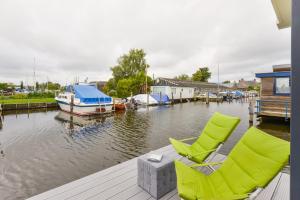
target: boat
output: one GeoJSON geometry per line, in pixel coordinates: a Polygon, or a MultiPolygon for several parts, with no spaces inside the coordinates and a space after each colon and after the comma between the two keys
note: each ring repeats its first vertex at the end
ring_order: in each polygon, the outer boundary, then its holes
{"type": "Polygon", "coordinates": [[[126,102],[122,102],[124,101],[120,98],[114,98],[114,109],[117,110],[125,110],[126,108],[126,102]]]}
{"type": "Polygon", "coordinates": [[[159,102],[150,95],[148,94],[140,94],[130,97],[128,97],[130,103],[131,101],[133,104],[144,105],[157,105],[158,103],[159,102]],[[147,97],[148,99],[148,100],[147,102],[147,97]],[[148,97],[146,96],[150,96],[148,97]]]}
{"type": "Polygon", "coordinates": [[[108,113],[112,112],[113,102],[111,97],[105,94],[99,90],[93,85],[85,84],[77,84],[75,85],[71,85],[67,86],[66,91],[60,94],[55,98],[61,110],[79,115],[90,115],[108,113]]]}

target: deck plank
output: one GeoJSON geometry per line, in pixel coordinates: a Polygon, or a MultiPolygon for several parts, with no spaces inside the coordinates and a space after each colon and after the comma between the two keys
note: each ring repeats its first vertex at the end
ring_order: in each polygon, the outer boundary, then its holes
{"type": "Polygon", "coordinates": [[[278,185],[280,178],[282,174],[283,173],[279,173],[268,185],[264,190],[260,192],[258,196],[257,195],[256,200],[271,200],[273,196],[275,190],[278,185]]]}
{"type": "Polygon", "coordinates": [[[278,187],[276,189],[273,196],[272,200],[289,200],[290,198],[290,175],[285,173],[282,173],[282,175],[279,181],[278,187]]]}
{"type": "MultiPolygon", "coordinates": [[[[149,194],[137,186],[137,157],[130,160],[80,179],[38,195],[28,199],[31,200],[52,200],[56,199],[67,200],[83,200],[87,199],[92,200],[100,199],[119,200],[154,200],[154,198],[149,194]]],[[[259,200],[270,200],[289,199],[289,184],[287,183],[289,180],[289,174],[281,173],[267,186],[267,188],[261,192],[257,198],[259,200]]],[[[173,159],[177,159],[181,157],[174,150],[171,145],[169,145],[154,151],[156,153],[161,153],[168,156],[173,159]]],[[[217,153],[215,154],[211,154],[206,160],[206,162],[221,162],[225,160],[227,156],[217,153]]],[[[177,193],[177,190],[175,189],[160,199],[161,200],[180,200],[177,193]]],[[[200,170],[207,174],[211,173],[213,171],[205,167],[200,168],[200,170]]],[[[182,157],[181,161],[189,165],[194,162],[182,157]]]]}

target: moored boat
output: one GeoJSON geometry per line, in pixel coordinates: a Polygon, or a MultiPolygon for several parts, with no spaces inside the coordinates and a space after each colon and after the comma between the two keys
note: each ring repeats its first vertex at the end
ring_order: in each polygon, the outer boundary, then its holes
{"type": "Polygon", "coordinates": [[[55,98],[61,110],[72,113],[80,115],[90,115],[107,113],[112,112],[113,103],[112,98],[101,92],[96,87],[92,85],[82,84],[76,85],[71,85],[67,87],[65,92],[60,94],[55,98]]]}

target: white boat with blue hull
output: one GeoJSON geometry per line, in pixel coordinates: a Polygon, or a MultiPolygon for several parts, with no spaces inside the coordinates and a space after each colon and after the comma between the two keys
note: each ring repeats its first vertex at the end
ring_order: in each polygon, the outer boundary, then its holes
{"type": "Polygon", "coordinates": [[[60,94],[55,98],[61,110],[68,112],[71,112],[75,114],[82,115],[90,115],[107,113],[112,112],[113,105],[113,101],[111,97],[110,97],[98,90],[95,86],[91,85],[72,85],[68,86],[65,92],[60,94]],[[73,100],[73,106],[71,106],[72,98],[73,100]]]}

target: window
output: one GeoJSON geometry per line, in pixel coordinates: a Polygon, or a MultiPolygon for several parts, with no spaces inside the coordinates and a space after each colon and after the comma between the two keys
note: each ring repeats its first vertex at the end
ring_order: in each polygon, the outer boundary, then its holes
{"type": "Polygon", "coordinates": [[[290,78],[288,77],[282,77],[278,78],[275,78],[275,94],[288,95],[290,94],[291,89],[290,78]]]}
{"type": "Polygon", "coordinates": [[[165,94],[165,87],[155,86],[154,85],[152,93],[153,92],[155,94],[159,94],[160,93],[165,94]]]}

